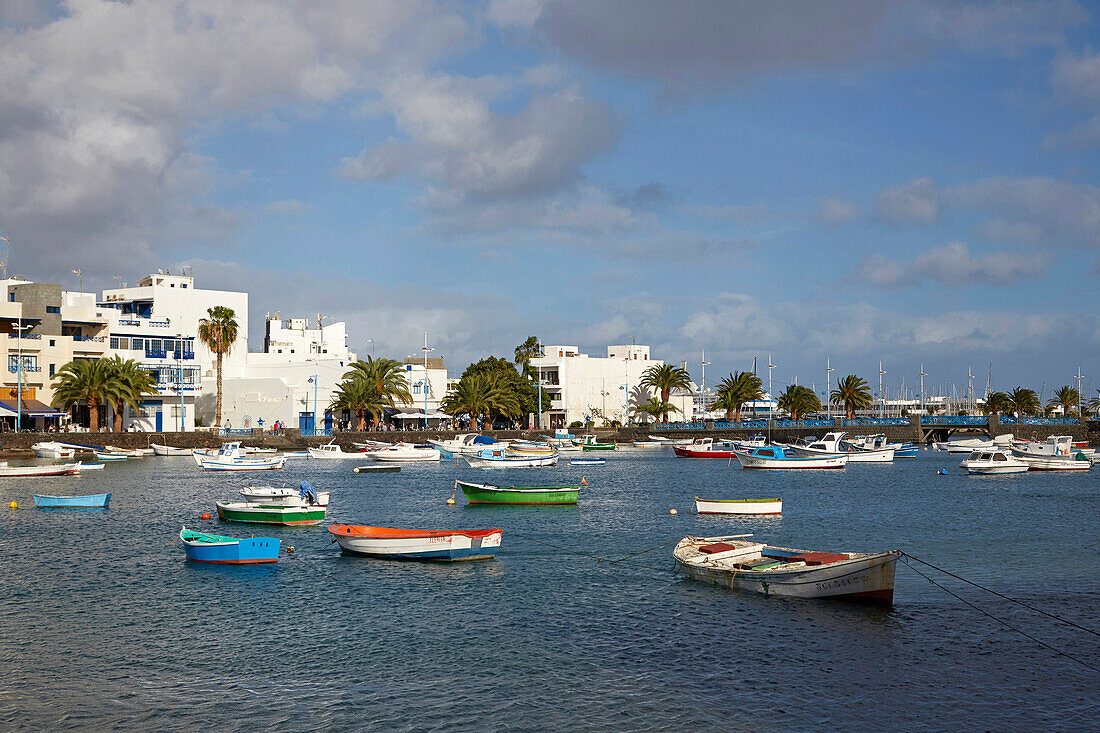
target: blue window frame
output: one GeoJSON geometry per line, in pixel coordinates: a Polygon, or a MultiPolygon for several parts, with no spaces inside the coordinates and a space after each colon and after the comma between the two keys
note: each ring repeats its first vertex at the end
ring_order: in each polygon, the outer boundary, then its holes
{"type": "Polygon", "coordinates": [[[60,314],[61,310],[60,306],[45,306],[46,313],[51,314],[60,314]]]}

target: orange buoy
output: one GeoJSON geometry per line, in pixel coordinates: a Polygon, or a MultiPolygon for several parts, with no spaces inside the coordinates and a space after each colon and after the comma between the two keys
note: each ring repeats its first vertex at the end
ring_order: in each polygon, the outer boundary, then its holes
{"type": "Polygon", "coordinates": [[[201,515],[201,519],[204,520],[210,520],[211,518],[211,514],[207,512],[206,512],[201,515]]]}

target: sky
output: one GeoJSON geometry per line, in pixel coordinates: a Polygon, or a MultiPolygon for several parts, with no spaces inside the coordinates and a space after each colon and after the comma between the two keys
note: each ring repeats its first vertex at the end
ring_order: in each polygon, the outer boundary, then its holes
{"type": "Polygon", "coordinates": [[[1069,385],[1080,366],[1088,394],[1100,385],[1100,49],[1100,6],[1061,0],[780,2],[600,0],[492,0],[466,3],[401,0],[128,2],[0,0],[0,236],[8,237],[7,272],[76,289],[78,268],[89,291],[190,265],[199,287],[249,291],[251,340],[260,343],[265,313],[347,321],[353,350],[398,358],[419,353],[425,335],[454,374],[485,354],[507,355],[529,335],[601,356],[609,343],[649,343],[654,358],[686,363],[698,383],[704,350],[709,383],[772,358],[774,382],[824,385],[827,359],[838,375],[856,373],[877,386],[880,360],[891,388],[916,386],[922,363],[929,385],[964,384],[971,369],[980,394],[991,370],[993,389],[1069,385]]]}

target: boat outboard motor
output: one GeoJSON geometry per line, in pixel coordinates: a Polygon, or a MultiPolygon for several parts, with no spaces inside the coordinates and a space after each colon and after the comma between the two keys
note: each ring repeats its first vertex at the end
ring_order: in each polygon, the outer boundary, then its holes
{"type": "Polygon", "coordinates": [[[300,496],[311,504],[317,504],[318,502],[316,491],[308,481],[304,480],[300,482],[300,496]]]}

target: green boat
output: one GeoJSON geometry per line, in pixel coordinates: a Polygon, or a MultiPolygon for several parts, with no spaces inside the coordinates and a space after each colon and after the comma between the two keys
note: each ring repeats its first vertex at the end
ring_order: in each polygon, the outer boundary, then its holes
{"type": "Polygon", "coordinates": [[[457,486],[462,489],[469,504],[526,505],[576,505],[582,485],[534,487],[502,487],[457,481],[457,486]]]}
{"type": "Polygon", "coordinates": [[[583,439],[581,446],[584,451],[599,451],[616,450],[616,445],[614,442],[606,443],[599,443],[595,435],[586,435],[583,439]]]}
{"type": "Polygon", "coordinates": [[[317,525],[325,519],[327,506],[316,505],[290,506],[248,502],[224,502],[220,501],[216,503],[219,520],[224,521],[273,525],[317,525]]]}

